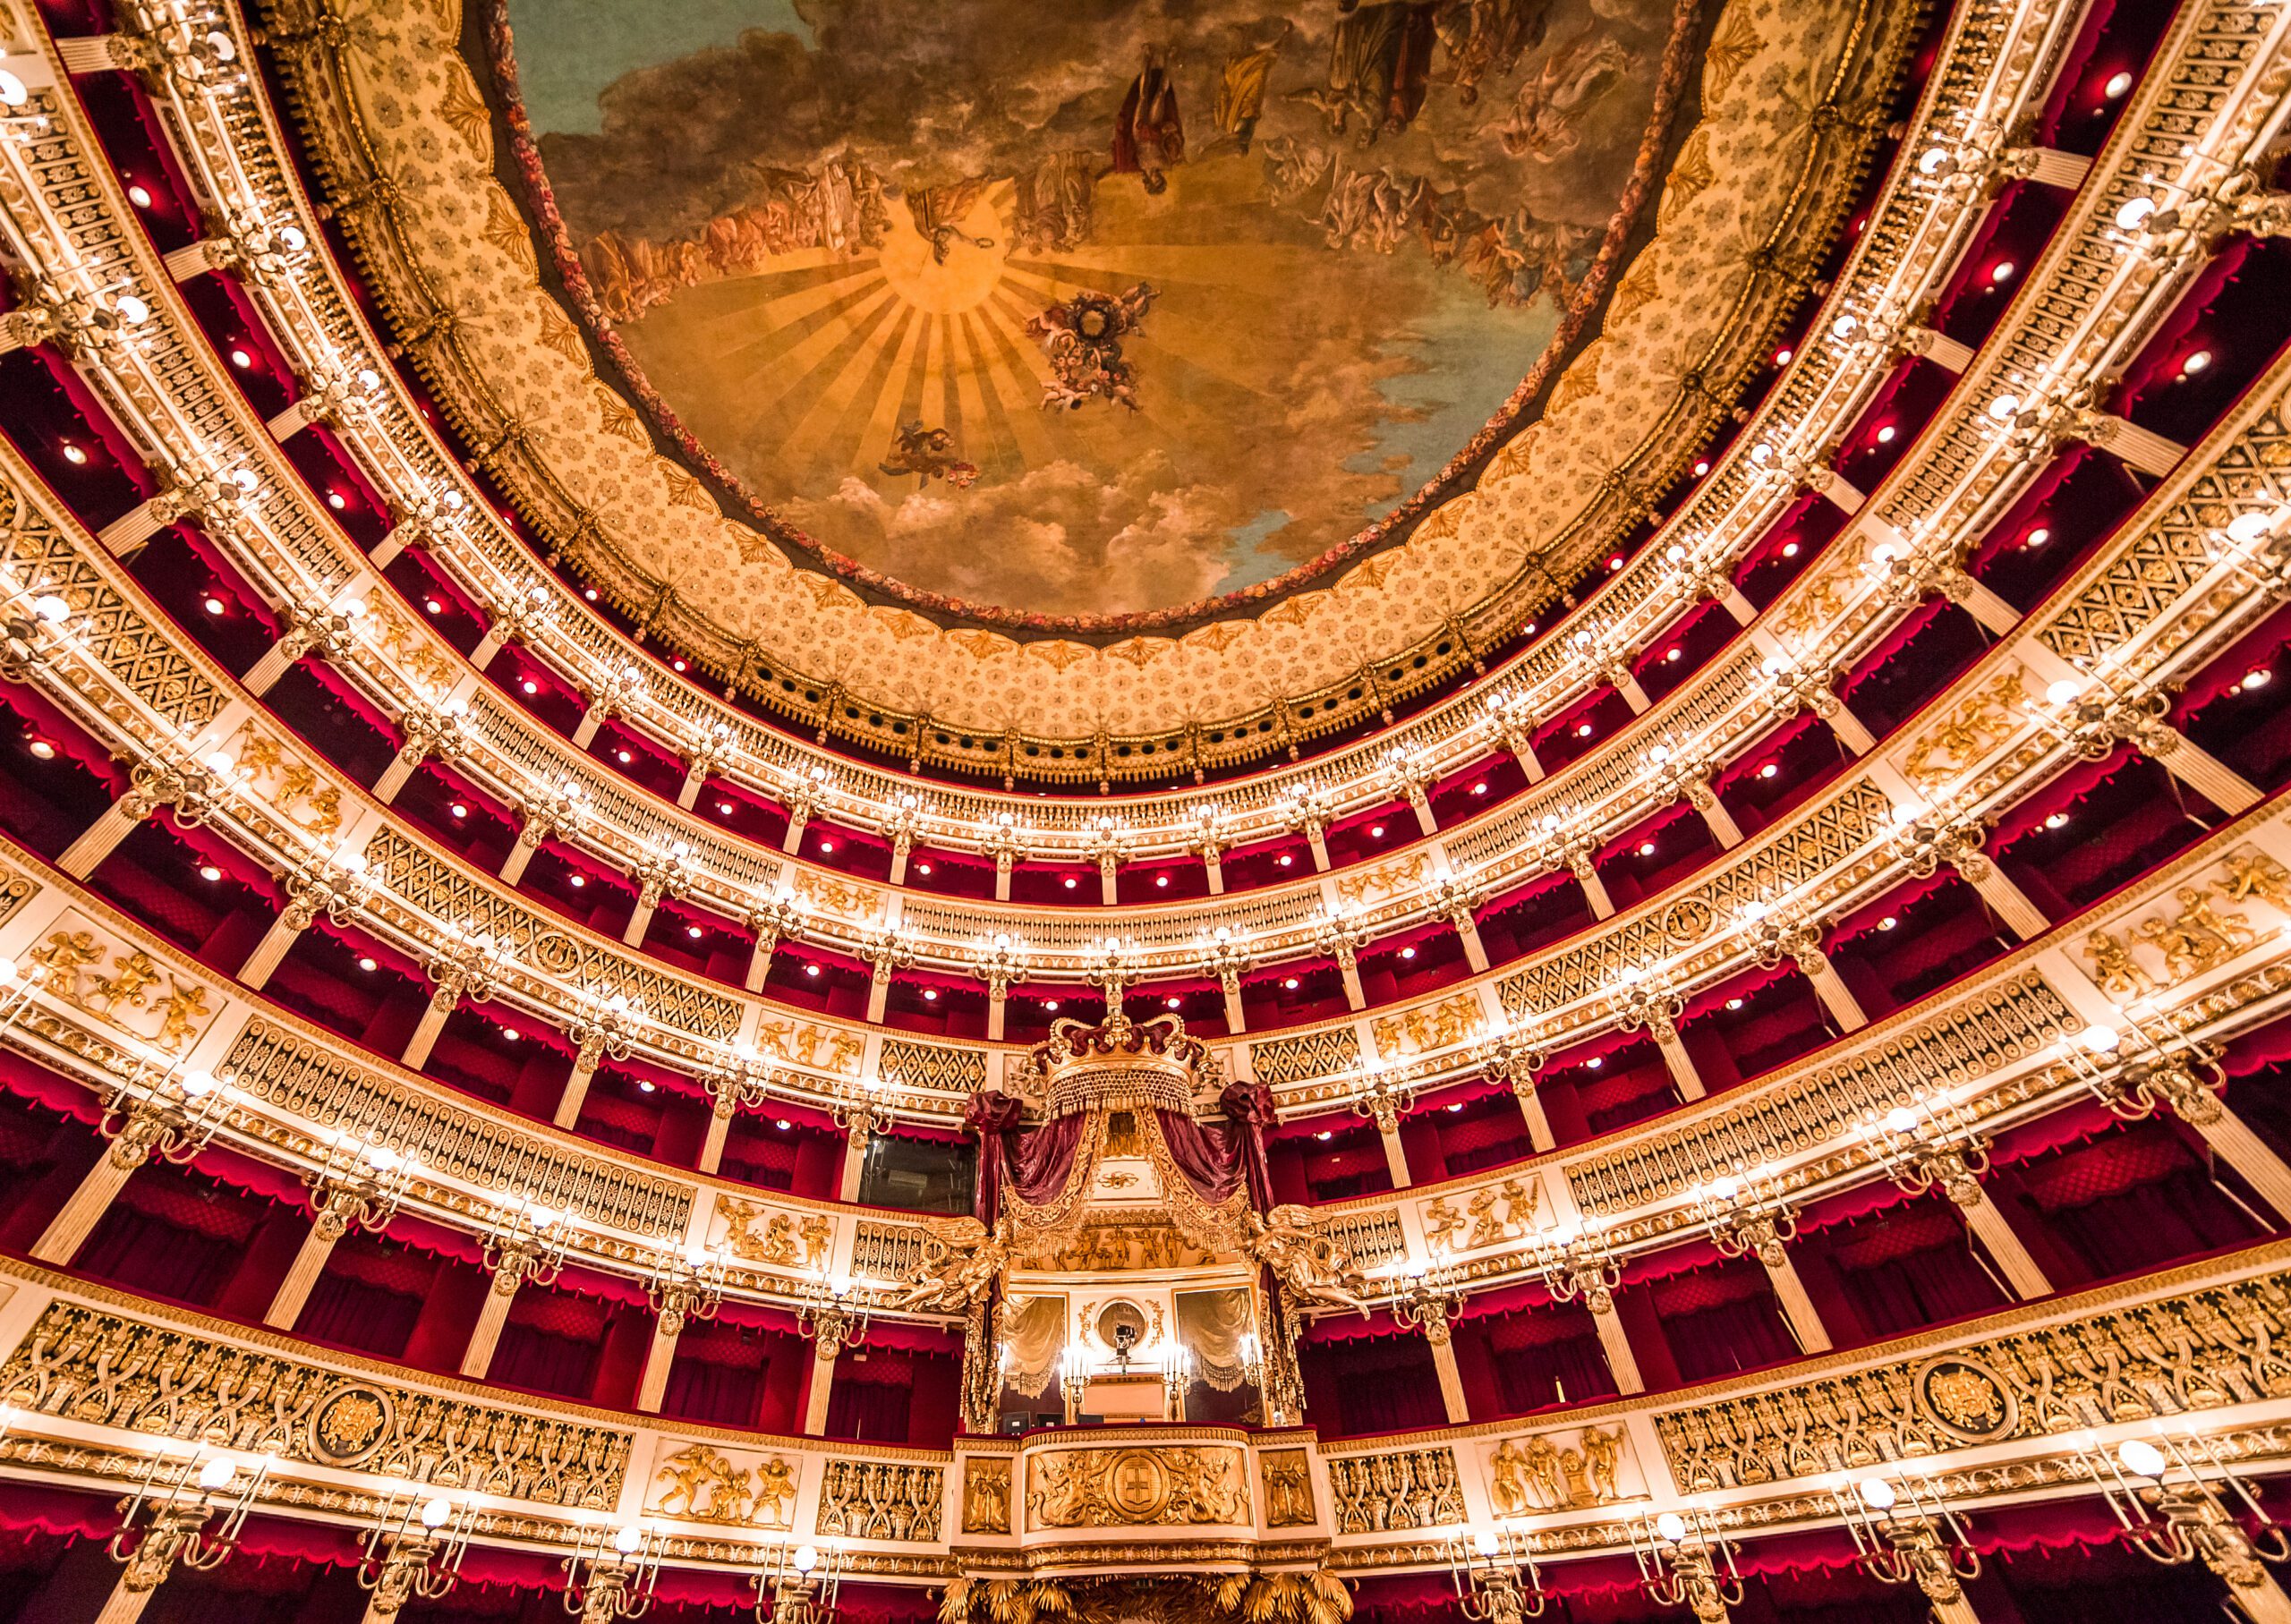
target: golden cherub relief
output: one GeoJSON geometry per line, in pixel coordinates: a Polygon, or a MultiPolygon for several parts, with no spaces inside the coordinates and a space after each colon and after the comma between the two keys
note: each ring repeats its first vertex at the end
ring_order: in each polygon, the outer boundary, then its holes
{"type": "Polygon", "coordinates": [[[661,1459],[653,1476],[654,1496],[645,1508],[650,1514],[681,1520],[772,1529],[790,1529],[796,1492],[795,1471],[782,1457],[739,1454],[739,1459],[753,1462],[745,1466],[705,1443],[694,1443],[661,1459]]]}
{"type": "Polygon", "coordinates": [[[1486,1021],[1485,1012],[1477,995],[1468,991],[1433,1004],[1375,1020],[1371,1029],[1378,1055],[1388,1059],[1448,1048],[1477,1035],[1486,1021]]]}
{"type": "Polygon", "coordinates": [[[2109,996],[2119,999],[2143,998],[2206,974],[2255,945],[2264,927],[2291,920],[2291,871],[2254,846],[2245,846],[2230,852],[2219,863],[2113,930],[2095,929],[2086,932],[2081,950],[2097,984],[2109,996]],[[2278,918],[2255,922],[2247,910],[2255,903],[2278,918]]]}
{"type": "Polygon", "coordinates": [[[799,1220],[789,1212],[771,1210],[760,1203],[741,1201],[720,1193],[716,1197],[716,1210],[727,1223],[724,1243],[737,1260],[788,1268],[817,1269],[826,1262],[832,1233],[830,1222],[822,1213],[807,1213],[799,1220]]]}
{"type": "Polygon", "coordinates": [[[1563,1510],[1612,1502],[1622,1497],[1620,1476],[1625,1434],[1620,1424],[1609,1431],[1588,1425],[1577,1433],[1547,1433],[1500,1442],[1487,1459],[1490,1502],[1498,1517],[1513,1518],[1540,1510],[1563,1510]]]}
{"type": "Polygon", "coordinates": [[[185,1053],[213,1014],[205,987],[165,970],[143,949],[108,943],[89,928],[72,929],[77,918],[70,914],[30,954],[30,981],[53,998],[171,1055],[185,1053]],[[101,967],[107,956],[111,961],[108,974],[101,967]]]}
{"type": "Polygon", "coordinates": [[[1533,1180],[1512,1178],[1473,1192],[1461,1212],[1446,1195],[1434,1199],[1421,1211],[1427,1246],[1437,1254],[1495,1246],[1523,1235],[1533,1220],[1539,1201],[1540,1185],[1533,1180]]]}

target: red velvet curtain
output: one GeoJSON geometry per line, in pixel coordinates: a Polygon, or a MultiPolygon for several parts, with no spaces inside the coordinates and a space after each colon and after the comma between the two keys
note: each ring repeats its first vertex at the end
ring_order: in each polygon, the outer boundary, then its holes
{"type": "Polygon", "coordinates": [[[1154,1113],[1163,1139],[1176,1165],[1201,1200],[1214,1206],[1228,1199],[1245,1178],[1243,1145],[1247,1137],[1247,1127],[1239,1122],[1220,1126],[1201,1122],[1184,1113],[1157,1109],[1154,1113]]]}
{"type": "Polygon", "coordinates": [[[981,1144],[973,1210],[981,1221],[992,1226],[1001,1216],[1004,1190],[1014,1186],[1019,1199],[1038,1205],[1061,1189],[1083,1123],[1079,1114],[1059,1118],[1029,1135],[1018,1131],[1023,1105],[1018,1098],[994,1090],[982,1090],[972,1095],[965,1111],[965,1125],[978,1135],[981,1144]],[[1055,1180],[1043,1194],[1046,1156],[1056,1151],[1062,1138],[1063,1149],[1055,1180]],[[1053,1130],[1057,1135],[1046,1140],[1042,1135],[1053,1130]]]}

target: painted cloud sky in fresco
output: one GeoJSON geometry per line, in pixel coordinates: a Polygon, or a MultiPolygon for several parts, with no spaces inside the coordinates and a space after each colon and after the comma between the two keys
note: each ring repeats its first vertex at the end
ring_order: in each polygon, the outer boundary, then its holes
{"type": "Polygon", "coordinates": [[[1222,0],[1185,6],[1108,0],[684,0],[601,14],[598,0],[509,0],[520,81],[552,191],[600,304],[650,388],[699,445],[781,521],[864,566],[934,594],[1050,614],[1155,609],[1262,582],[1341,542],[1423,485],[1499,410],[1546,348],[1639,157],[1672,10],[1647,0],[1319,0],[1299,10],[1222,0]]]}

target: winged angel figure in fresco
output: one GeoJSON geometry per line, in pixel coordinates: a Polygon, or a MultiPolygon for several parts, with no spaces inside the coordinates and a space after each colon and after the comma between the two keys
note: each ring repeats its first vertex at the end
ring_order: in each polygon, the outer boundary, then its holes
{"type": "Polygon", "coordinates": [[[1138,411],[1136,367],[1122,353],[1122,338],[1137,330],[1157,294],[1152,285],[1140,282],[1117,296],[1088,290],[1047,308],[1026,323],[1026,333],[1043,345],[1053,375],[1044,385],[1043,406],[1077,410],[1093,398],[1103,398],[1138,411]]]}

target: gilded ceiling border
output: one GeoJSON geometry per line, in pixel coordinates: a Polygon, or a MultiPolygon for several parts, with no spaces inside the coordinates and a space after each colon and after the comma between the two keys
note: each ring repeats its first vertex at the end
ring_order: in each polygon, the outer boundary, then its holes
{"type": "MultiPolygon", "coordinates": [[[[570,491],[473,364],[456,312],[439,304],[400,218],[397,182],[381,172],[344,79],[346,30],[322,10],[318,28],[293,26],[293,0],[271,0],[273,36],[296,118],[341,228],[409,358],[456,431],[550,548],[549,562],[574,552],[599,587],[648,634],[677,645],[703,670],[803,726],[961,772],[1050,781],[1162,777],[1185,766],[1230,765],[1296,748],[1299,741],[1353,726],[1452,676],[1558,591],[1554,574],[1533,562],[1463,614],[1477,624],[1469,631],[1453,613],[1388,659],[1371,659],[1305,693],[1261,701],[1244,716],[1220,722],[1192,721],[1153,735],[1108,733],[1050,739],[1065,749],[1017,751],[1031,738],[1013,726],[984,757],[967,727],[932,720],[925,706],[883,704],[833,681],[769,670],[758,639],[739,640],[644,573],[570,491]]],[[[1599,480],[1577,516],[1558,528],[1552,549],[1580,563],[1644,518],[1650,497],[1679,476],[1695,442],[1725,413],[1721,400],[1765,361],[1765,342],[1815,285],[1812,263],[1792,246],[1810,237],[1817,253],[1845,215],[1880,134],[1878,107],[1895,95],[1915,30],[1905,15],[1877,16],[1867,3],[1854,9],[1814,125],[1804,168],[1779,208],[1780,224],[1748,254],[1743,289],[1664,410],[1626,417],[1647,429],[1623,463],[1648,466],[1599,480]]]]}
{"type": "Polygon", "coordinates": [[[1441,506],[1467,491],[1494,453],[1529,421],[1529,412],[1585,346],[1615,286],[1619,267],[1653,239],[1644,227],[1647,210],[1684,140],[1679,115],[1710,32],[1706,0],[1676,0],[1652,106],[1632,167],[1592,266],[1532,368],[1488,421],[1444,466],[1392,512],[1316,557],[1264,582],[1212,597],[1157,609],[1089,615],[1052,615],[968,601],[911,586],[834,550],[780,517],[681,422],[598,303],[560,211],[531,129],[522,93],[507,0],[487,0],[479,23],[511,156],[522,183],[526,212],[549,255],[555,281],[592,342],[663,438],[710,481],[720,502],[774,541],[868,593],[931,616],[1020,632],[1105,635],[1188,630],[1231,611],[1270,604],[1366,556],[1401,540],[1441,506]]]}

